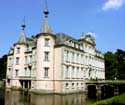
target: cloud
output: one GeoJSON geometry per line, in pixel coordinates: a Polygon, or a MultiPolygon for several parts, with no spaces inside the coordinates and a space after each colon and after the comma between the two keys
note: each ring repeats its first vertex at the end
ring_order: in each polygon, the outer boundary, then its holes
{"type": "Polygon", "coordinates": [[[107,3],[106,1],[102,8],[102,10],[106,11],[107,10],[112,9],[116,9],[116,10],[123,6],[124,4],[125,6],[125,0],[107,0],[107,3]]]}

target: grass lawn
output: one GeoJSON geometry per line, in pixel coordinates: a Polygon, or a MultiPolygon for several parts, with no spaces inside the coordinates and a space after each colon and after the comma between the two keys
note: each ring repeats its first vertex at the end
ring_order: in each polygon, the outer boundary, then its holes
{"type": "Polygon", "coordinates": [[[125,93],[117,96],[115,96],[111,98],[99,101],[98,101],[91,105],[125,105],[125,93]]]}

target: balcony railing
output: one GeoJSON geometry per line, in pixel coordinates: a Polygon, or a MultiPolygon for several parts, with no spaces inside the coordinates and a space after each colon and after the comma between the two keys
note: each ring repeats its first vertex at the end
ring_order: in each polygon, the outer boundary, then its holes
{"type": "Polygon", "coordinates": [[[26,80],[31,80],[35,79],[35,77],[29,76],[19,76],[19,79],[26,80]]]}

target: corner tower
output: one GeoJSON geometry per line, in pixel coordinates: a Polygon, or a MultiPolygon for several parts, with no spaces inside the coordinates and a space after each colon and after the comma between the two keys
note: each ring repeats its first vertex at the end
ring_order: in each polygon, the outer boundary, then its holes
{"type": "Polygon", "coordinates": [[[37,69],[36,74],[36,87],[34,87],[38,90],[41,90],[45,92],[49,92],[48,91],[53,93],[54,91],[54,51],[55,39],[55,35],[53,35],[52,31],[48,22],[48,17],[49,13],[47,4],[47,0],[46,1],[45,5],[46,4],[45,8],[43,12],[45,17],[44,18],[44,22],[42,27],[41,28],[41,34],[40,32],[37,36],[37,47],[36,51],[37,51],[36,65],[37,69]]]}
{"type": "Polygon", "coordinates": [[[9,81],[9,83],[8,81],[6,85],[8,88],[13,87],[21,87],[20,81],[20,77],[23,76],[24,76],[24,67],[25,57],[25,53],[27,46],[26,38],[25,33],[25,27],[26,27],[25,23],[25,19],[24,18],[22,25],[21,24],[22,30],[22,31],[20,35],[19,39],[14,45],[14,47],[12,51],[12,54],[8,55],[8,62],[9,60],[9,63],[11,58],[11,62],[10,64],[8,63],[9,70],[8,68],[7,71],[7,78],[9,81]]]}

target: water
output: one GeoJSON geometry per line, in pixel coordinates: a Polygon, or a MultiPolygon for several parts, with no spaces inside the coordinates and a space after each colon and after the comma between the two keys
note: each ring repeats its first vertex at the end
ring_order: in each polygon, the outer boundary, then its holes
{"type": "Polygon", "coordinates": [[[10,91],[0,90],[0,105],[87,105],[94,102],[86,97],[88,96],[85,95],[85,93],[80,94],[64,95],[39,95],[25,92],[19,91],[12,91],[12,90],[10,91]]]}

